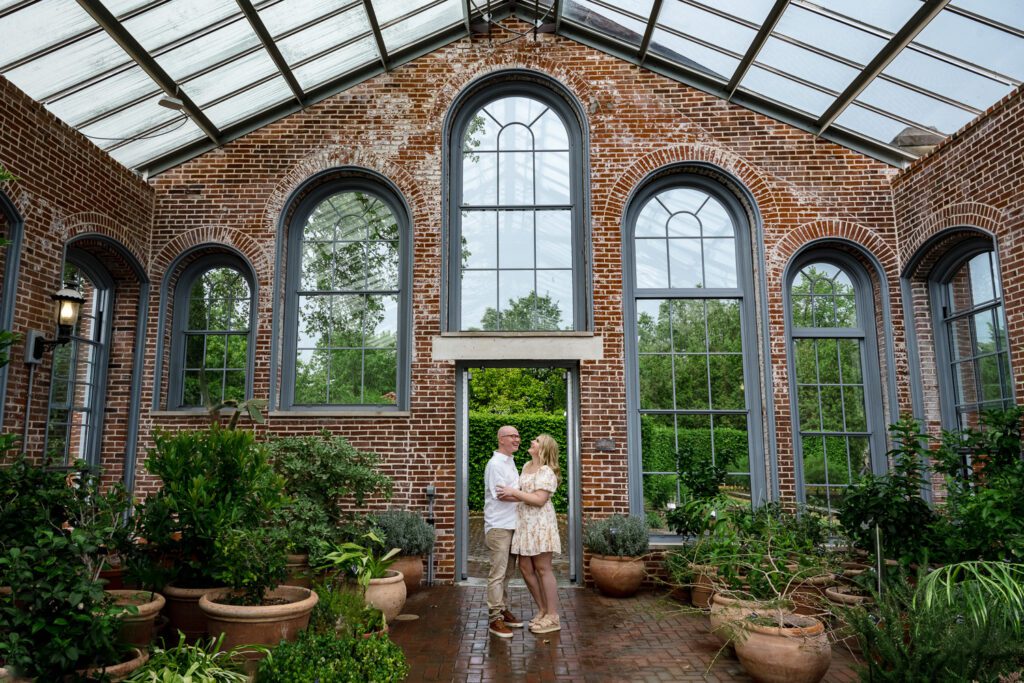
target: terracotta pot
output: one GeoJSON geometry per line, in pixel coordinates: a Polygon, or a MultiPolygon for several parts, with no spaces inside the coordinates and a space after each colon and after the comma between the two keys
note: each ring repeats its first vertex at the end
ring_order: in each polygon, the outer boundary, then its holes
{"type": "Polygon", "coordinates": [[[783,626],[769,626],[758,624],[747,619],[738,623],[738,628],[742,629],[734,643],[736,654],[744,668],[751,677],[762,683],[818,683],[828,671],[831,661],[831,647],[825,634],[823,623],[812,617],[792,614],[783,616],[783,626]]]}
{"type": "Polygon", "coordinates": [[[136,646],[143,649],[148,648],[153,638],[155,619],[165,605],[165,599],[160,593],[137,590],[108,590],[104,591],[114,598],[114,604],[120,606],[134,605],[138,610],[137,614],[132,614],[126,611],[117,616],[120,623],[119,634],[119,640],[124,643],[136,646]]]}
{"type": "Polygon", "coordinates": [[[407,597],[405,581],[401,572],[392,569],[388,571],[385,577],[377,579],[371,579],[365,593],[365,600],[367,604],[379,609],[383,612],[387,624],[400,614],[407,597]]]}
{"type": "MultiPolygon", "coordinates": [[[[844,647],[854,654],[863,654],[859,639],[844,618],[841,610],[832,609],[834,628],[829,634],[830,638],[835,645],[844,647]]],[[[870,596],[859,593],[855,588],[842,586],[826,587],[825,594],[830,604],[835,607],[844,608],[851,608],[873,604],[874,600],[870,596]]]]}
{"type": "Polygon", "coordinates": [[[148,652],[139,649],[135,649],[133,658],[127,661],[117,664],[109,666],[92,668],[84,670],[80,670],[76,673],[83,677],[94,678],[103,678],[103,680],[115,683],[125,680],[136,670],[143,666],[148,661],[149,656],[148,652]]]}
{"type": "Polygon", "coordinates": [[[124,568],[119,559],[116,564],[111,564],[109,558],[104,560],[103,567],[99,574],[99,579],[105,582],[104,587],[105,590],[121,590],[124,586],[124,568]]]}
{"type": "Polygon", "coordinates": [[[691,586],[687,585],[682,586],[674,586],[669,593],[669,597],[673,600],[682,604],[691,604],[692,596],[691,586]]]}
{"type": "Polygon", "coordinates": [[[309,558],[308,554],[288,554],[286,557],[286,565],[287,577],[281,585],[293,586],[310,588],[312,584],[312,572],[309,563],[309,558]]]}
{"type": "Polygon", "coordinates": [[[691,590],[691,604],[695,607],[706,609],[711,606],[712,598],[715,593],[715,587],[713,579],[716,573],[716,568],[709,565],[690,564],[690,568],[694,571],[694,583],[691,590]]]}
{"type": "Polygon", "coordinates": [[[722,645],[731,645],[740,621],[752,613],[769,614],[791,613],[793,609],[792,603],[785,603],[778,605],[763,601],[738,599],[720,592],[714,594],[709,614],[710,630],[722,645]]]}
{"type": "Polygon", "coordinates": [[[407,592],[408,595],[419,589],[423,577],[424,571],[423,556],[417,555],[412,556],[400,556],[391,566],[394,570],[399,571],[403,574],[407,592]]]}
{"type": "Polygon", "coordinates": [[[199,600],[206,593],[216,589],[215,587],[188,588],[176,586],[172,583],[165,585],[161,592],[167,601],[163,611],[169,622],[168,628],[176,641],[176,631],[184,633],[187,644],[194,644],[197,640],[206,636],[207,631],[206,616],[199,608],[199,600]]]}
{"type": "MultiPolygon", "coordinates": [[[[310,613],[319,600],[317,594],[307,588],[283,585],[267,593],[267,598],[286,600],[286,604],[262,605],[257,606],[224,604],[216,601],[231,594],[231,589],[222,588],[210,591],[199,599],[199,606],[206,618],[207,629],[214,638],[224,633],[222,648],[226,650],[239,645],[252,644],[273,647],[283,640],[294,642],[299,632],[308,626],[310,613]]],[[[260,659],[265,655],[258,653],[247,653],[249,659],[260,659]]]]}
{"type": "MultiPolygon", "coordinates": [[[[791,584],[786,594],[793,600],[796,606],[794,613],[807,616],[821,616],[827,614],[825,594],[825,589],[835,584],[835,576],[829,573],[819,575],[795,578],[791,584]]],[[[796,571],[796,565],[786,565],[790,571],[796,571]]]]}
{"type": "Polygon", "coordinates": [[[590,559],[590,569],[598,589],[602,593],[611,597],[623,598],[632,596],[637,592],[642,584],[646,572],[643,559],[638,557],[592,555],[590,559]]]}

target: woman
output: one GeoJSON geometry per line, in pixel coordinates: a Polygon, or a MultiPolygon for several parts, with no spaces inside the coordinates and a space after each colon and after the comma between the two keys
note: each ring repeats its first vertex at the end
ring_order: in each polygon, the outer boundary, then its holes
{"type": "Polygon", "coordinates": [[[530,620],[530,632],[541,634],[560,630],[556,579],[552,569],[552,553],[560,552],[560,542],[556,515],[550,498],[559,485],[558,445],[552,437],[544,433],[532,440],[528,451],[532,459],[524,465],[517,488],[498,487],[498,493],[519,499],[516,530],[512,541],[511,552],[519,556],[519,566],[525,582],[540,611],[530,620]]]}

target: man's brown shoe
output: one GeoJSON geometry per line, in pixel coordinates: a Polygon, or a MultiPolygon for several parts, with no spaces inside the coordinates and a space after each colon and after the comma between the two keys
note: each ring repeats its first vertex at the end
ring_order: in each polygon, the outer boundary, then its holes
{"type": "Polygon", "coordinates": [[[504,638],[513,638],[513,633],[501,618],[496,618],[489,623],[489,632],[494,635],[504,638]]]}
{"type": "Polygon", "coordinates": [[[513,628],[522,628],[524,624],[521,620],[515,618],[511,612],[507,610],[504,610],[501,615],[501,617],[504,622],[506,626],[513,628]]]}

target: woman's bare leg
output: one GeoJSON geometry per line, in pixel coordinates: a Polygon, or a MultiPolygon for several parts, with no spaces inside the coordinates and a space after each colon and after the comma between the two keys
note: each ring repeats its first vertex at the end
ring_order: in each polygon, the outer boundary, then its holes
{"type": "Polygon", "coordinates": [[[534,557],[519,555],[519,565],[522,576],[532,597],[538,609],[538,614],[546,614],[544,595],[540,585],[538,575],[535,570],[534,557]]]}
{"type": "Polygon", "coordinates": [[[544,613],[549,616],[558,614],[557,581],[552,566],[552,552],[546,552],[533,557],[532,569],[539,581],[539,591],[543,597],[544,613]]]}

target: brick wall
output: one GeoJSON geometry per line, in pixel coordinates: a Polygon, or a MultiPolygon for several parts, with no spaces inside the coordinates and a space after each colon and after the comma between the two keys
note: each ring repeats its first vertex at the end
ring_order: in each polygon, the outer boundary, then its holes
{"type": "MultiPolygon", "coordinates": [[[[119,267],[101,241],[85,237],[93,234],[115,241],[140,264],[147,260],[154,190],[81,135],[65,125],[6,80],[0,77],[0,163],[16,176],[16,180],[0,184],[0,190],[10,199],[25,223],[13,331],[23,334],[33,328],[54,336],[50,295],[60,286],[62,252],[67,241],[81,239],[78,244],[112,268],[115,279],[115,313],[109,387],[105,417],[109,428],[101,456],[110,476],[119,476],[126,440],[126,418],[131,349],[135,343],[134,312],[138,297],[138,284],[134,274],[119,267]]],[[[21,345],[13,349],[3,430],[23,433],[28,374],[21,345]]],[[[42,453],[52,352],[47,354],[36,373],[26,451],[34,456],[42,453]]]]}
{"type": "MultiPolygon", "coordinates": [[[[339,165],[362,166],[386,176],[398,187],[411,210],[414,235],[412,398],[408,417],[311,419],[273,415],[265,431],[273,433],[308,433],[324,428],[347,436],[356,446],[381,452],[398,484],[394,503],[421,506],[423,486],[438,485],[438,577],[450,580],[454,567],[455,433],[454,366],[431,361],[431,338],[440,332],[442,132],[445,117],[459,92],[477,77],[508,68],[530,69],[550,75],[566,86],[589,113],[593,300],[595,332],[604,340],[604,360],[584,362],[580,369],[583,515],[601,515],[628,509],[622,297],[621,222],[630,195],[647,175],[671,163],[696,162],[712,163],[750,191],[762,219],[767,260],[753,259],[767,276],[767,310],[771,357],[759,359],[772,379],[783,495],[794,495],[789,399],[780,280],[786,263],[807,241],[838,236],[860,245],[882,263],[892,291],[898,291],[895,229],[889,184],[895,170],[860,155],[560,37],[546,35],[539,40],[463,39],[160,175],[151,182],[156,194],[150,276],[159,283],[172,259],[188,247],[213,241],[234,246],[253,263],[260,289],[254,384],[257,397],[266,397],[270,385],[271,319],[275,238],[286,197],[315,172],[339,165]],[[618,449],[600,453],[592,446],[598,437],[613,437],[618,449]]],[[[143,418],[142,435],[155,426],[199,424],[202,420],[159,413],[143,418]]],[[[156,344],[148,340],[144,401],[151,404],[156,344]]],[[[897,344],[903,343],[898,320],[893,329],[897,344]]],[[[153,309],[148,323],[154,331],[158,313],[153,309]]]]}

